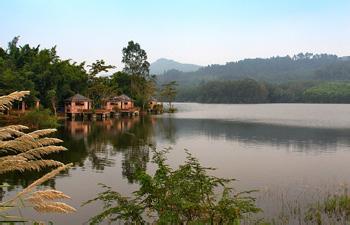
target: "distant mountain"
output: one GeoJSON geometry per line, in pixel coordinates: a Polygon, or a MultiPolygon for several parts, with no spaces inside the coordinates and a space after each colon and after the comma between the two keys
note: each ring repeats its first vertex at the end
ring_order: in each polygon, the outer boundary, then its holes
{"type": "Polygon", "coordinates": [[[193,64],[190,64],[180,63],[176,61],[169,59],[163,58],[161,58],[157,60],[150,65],[150,73],[153,74],[159,75],[165,73],[166,71],[173,70],[177,70],[183,72],[193,72],[197,70],[203,66],[201,66],[193,64]]]}
{"type": "Polygon", "coordinates": [[[280,83],[301,80],[325,80],[329,81],[344,80],[350,80],[350,57],[337,57],[336,55],[322,54],[301,53],[293,56],[276,57],[266,58],[246,59],[235,62],[229,62],[223,65],[213,65],[202,67],[196,71],[190,72],[183,72],[176,70],[170,70],[158,77],[159,83],[164,83],[175,80],[182,85],[193,85],[212,80],[236,80],[248,78],[254,79],[259,81],[263,81],[275,83],[276,82],[280,83]]]}

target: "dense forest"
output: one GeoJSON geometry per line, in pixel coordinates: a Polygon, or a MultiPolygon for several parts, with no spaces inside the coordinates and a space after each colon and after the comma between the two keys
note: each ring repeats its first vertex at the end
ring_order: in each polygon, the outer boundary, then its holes
{"type": "Polygon", "coordinates": [[[281,103],[304,102],[327,103],[350,103],[350,61],[349,57],[337,57],[337,55],[301,53],[292,57],[288,56],[284,57],[276,57],[265,59],[248,59],[235,62],[231,62],[224,65],[212,65],[201,68],[195,72],[183,72],[172,70],[166,72],[158,78],[160,82],[167,82],[170,80],[176,80],[180,85],[177,101],[188,101],[212,103],[281,103]]]}
{"type": "Polygon", "coordinates": [[[181,84],[196,84],[202,81],[217,80],[235,80],[249,78],[257,80],[275,83],[280,83],[301,80],[316,80],[320,79],[327,80],[350,80],[350,59],[347,57],[338,57],[335,55],[324,54],[300,53],[298,55],[281,57],[275,57],[263,59],[262,58],[250,59],[246,59],[235,62],[229,62],[224,65],[210,65],[206,67],[203,67],[194,72],[182,72],[175,70],[170,70],[159,76],[159,80],[162,81],[176,80],[181,84]]]}
{"type": "Polygon", "coordinates": [[[90,65],[86,65],[85,62],[79,63],[61,59],[57,54],[56,47],[48,49],[41,49],[40,46],[32,47],[27,44],[23,46],[18,46],[19,37],[16,37],[9,43],[7,48],[0,48],[0,95],[7,94],[17,90],[29,90],[32,95],[24,100],[30,105],[34,99],[39,99],[43,107],[47,108],[51,108],[54,113],[63,106],[65,99],[77,93],[85,95],[92,99],[94,103],[94,107],[99,107],[103,99],[119,94],[126,94],[135,99],[137,105],[144,108],[147,102],[152,96],[156,94],[156,82],[153,76],[149,75],[149,65],[146,52],[141,48],[139,44],[132,41],[122,51],[124,67],[122,71],[118,71],[110,76],[99,76],[99,72],[106,72],[115,67],[111,65],[106,65],[103,59],[98,60],[90,65]]]}
{"type": "Polygon", "coordinates": [[[350,103],[350,82],[333,82],[311,81],[300,81],[277,84],[270,84],[265,82],[261,82],[251,79],[242,79],[244,80],[210,81],[193,87],[189,87],[180,89],[177,97],[177,101],[183,101],[209,103],[350,103]]]}

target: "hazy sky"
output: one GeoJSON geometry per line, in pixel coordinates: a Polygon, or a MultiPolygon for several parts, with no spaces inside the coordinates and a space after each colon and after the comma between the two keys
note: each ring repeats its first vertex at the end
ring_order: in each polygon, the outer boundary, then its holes
{"type": "Polygon", "coordinates": [[[295,54],[299,52],[332,53],[340,55],[350,55],[350,0],[191,0],[126,0],[122,1],[114,0],[0,0],[0,45],[4,48],[12,38],[17,35],[21,36],[20,44],[28,43],[45,47],[51,47],[57,44],[58,54],[63,58],[70,58],[77,62],[84,61],[91,62],[97,59],[104,59],[109,63],[121,67],[121,51],[130,39],[137,42],[147,51],[150,62],[162,57],[170,58],[181,62],[194,63],[204,65],[234,61],[245,58],[266,57],[280,55],[295,54]]]}

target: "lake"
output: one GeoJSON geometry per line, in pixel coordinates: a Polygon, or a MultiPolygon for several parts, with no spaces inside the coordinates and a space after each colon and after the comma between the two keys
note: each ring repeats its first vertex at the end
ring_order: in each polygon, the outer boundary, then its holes
{"type": "MultiPolygon", "coordinates": [[[[176,103],[179,113],[91,122],[65,121],[57,134],[69,151],[58,154],[54,157],[63,162],[74,162],[73,168],[46,184],[64,192],[73,198],[67,202],[78,209],[77,213],[69,215],[38,215],[30,211],[23,212],[29,216],[46,220],[51,219],[57,224],[81,224],[101,210],[101,205],[96,204],[80,207],[81,203],[94,197],[101,190],[97,184],[104,183],[127,195],[137,188],[134,178],[136,166],[152,171],[156,168],[150,162],[152,155],[151,145],[159,149],[172,147],[168,156],[169,164],[174,167],[184,162],[186,148],[203,163],[203,165],[217,168],[214,174],[223,177],[239,179],[233,184],[238,190],[257,189],[258,205],[263,208],[266,215],[273,216],[278,215],[281,205],[281,199],[288,201],[299,200],[306,204],[324,195],[347,185],[350,179],[350,105],[342,104],[253,104],[249,105],[176,103]]],[[[5,177],[0,177],[1,181],[16,185],[13,190],[3,190],[3,198],[7,198],[38,177],[26,172],[24,175],[15,174],[5,177]]]]}

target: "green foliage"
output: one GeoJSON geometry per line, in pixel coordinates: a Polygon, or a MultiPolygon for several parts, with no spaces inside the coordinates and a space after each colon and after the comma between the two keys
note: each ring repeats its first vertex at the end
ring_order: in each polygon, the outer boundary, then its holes
{"type": "Polygon", "coordinates": [[[162,101],[164,101],[168,102],[169,106],[169,111],[173,111],[173,109],[172,102],[175,100],[177,92],[176,88],[178,84],[177,83],[176,81],[172,81],[168,83],[162,85],[162,89],[160,90],[160,94],[162,101]]]}
{"type": "Polygon", "coordinates": [[[90,224],[98,224],[106,220],[111,222],[113,221],[126,222],[136,224],[146,224],[146,220],[154,220],[153,223],[164,224],[240,224],[240,220],[252,213],[256,213],[260,210],[255,206],[255,199],[250,195],[251,191],[236,192],[228,185],[234,180],[230,179],[219,178],[208,174],[214,168],[207,168],[200,165],[199,161],[195,158],[187,151],[187,161],[177,169],[172,169],[166,162],[166,157],[167,150],[161,151],[154,151],[153,161],[157,166],[157,170],[153,176],[139,169],[137,179],[140,185],[140,189],[133,193],[133,198],[128,198],[121,196],[118,192],[112,191],[110,187],[102,185],[106,190],[98,194],[96,198],[89,201],[83,204],[87,204],[99,200],[104,202],[104,211],[90,219],[90,224]],[[217,194],[221,191],[220,195],[217,194]]]}
{"type": "Polygon", "coordinates": [[[91,64],[93,65],[88,65],[89,68],[90,66],[87,93],[87,94],[91,100],[92,98],[94,108],[96,108],[101,107],[104,100],[117,94],[118,92],[118,87],[116,83],[112,83],[110,78],[106,77],[98,77],[97,75],[102,72],[107,72],[111,69],[115,68],[114,66],[105,64],[104,60],[98,60],[94,63],[91,64]]]}
{"type": "Polygon", "coordinates": [[[322,54],[301,53],[292,57],[288,56],[282,57],[275,57],[264,59],[259,58],[255,59],[247,59],[234,62],[230,62],[223,65],[212,65],[201,68],[194,72],[183,72],[172,70],[165,72],[162,76],[158,76],[158,80],[161,84],[176,80],[181,85],[177,99],[179,101],[188,101],[212,103],[261,103],[268,102],[275,103],[306,102],[331,102],[337,103],[350,102],[343,93],[321,93],[317,90],[318,93],[307,93],[305,97],[304,92],[309,88],[319,85],[323,82],[345,81],[350,82],[350,60],[347,58],[341,58],[334,55],[322,54]],[[268,96],[265,96],[264,85],[268,90],[268,96]],[[260,84],[258,85],[254,84],[253,79],[260,84]],[[247,81],[251,80],[250,85],[247,81]]]}
{"type": "Polygon", "coordinates": [[[21,116],[21,121],[25,124],[31,126],[29,127],[42,128],[52,128],[57,127],[59,126],[57,117],[51,114],[50,110],[49,109],[45,109],[43,110],[35,110],[27,112],[22,118],[21,116]]]}
{"type": "Polygon", "coordinates": [[[328,63],[321,68],[316,71],[315,74],[315,79],[330,81],[349,81],[350,79],[350,64],[349,59],[346,60],[338,61],[334,63],[330,64],[328,63]]]}
{"type": "MultiPolygon", "coordinates": [[[[129,41],[127,47],[123,48],[123,57],[122,62],[124,63],[124,67],[123,71],[129,75],[131,96],[136,100],[136,104],[142,107],[142,110],[145,110],[146,104],[149,100],[154,94],[156,90],[156,83],[155,76],[149,76],[149,69],[150,65],[147,60],[147,56],[146,51],[142,49],[138,43],[134,43],[133,41],[129,41]]],[[[124,74],[119,74],[119,77],[116,74],[115,78],[121,78],[128,83],[129,81],[124,77],[120,77],[120,75],[125,76],[124,74]]]]}
{"type": "Polygon", "coordinates": [[[212,81],[202,84],[195,88],[180,89],[177,99],[179,101],[188,101],[210,103],[302,103],[306,102],[313,103],[350,103],[350,82],[333,82],[311,81],[298,81],[279,84],[268,84],[249,79],[244,80],[230,81],[212,81]]]}
{"type": "Polygon", "coordinates": [[[306,212],[304,218],[306,222],[312,222],[317,225],[330,224],[330,223],[334,224],[338,221],[341,221],[342,224],[348,224],[350,221],[350,197],[347,193],[347,191],[343,192],[345,193],[327,196],[325,200],[317,203],[310,206],[306,212]]]}
{"type": "Polygon", "coordinates": [[[106,65],[104,60],[96,60],[96,62],[91,64],[87,66],[90,67],[89,74],[90,72],[90,77],[94,77],[101,72],[107,72],[111,69],[115,68],[115,66],[110,65],[106,65]]]}
{"type": "Polygon", "coordinates": [[[202,81],[219,80],[238,80],[248,78],[266,82],[277,83],[296,81],[313,80],[326,80],[331,81],[335,79],[350,80],[350,60],[340,58],[335,55],[323,54],[299,53],[299,55],[279,57],[248,59],[240,60],[236,62],[229,62],[224,65],[218,65],[216,64],[201,68],[194,72],[182,72],[174,70],[168,71],[159,77],[159,81],[162,83],[166,83],[175,80],[181,85],[196,85],[202,81]],[[337,75],[340,71],[343,75],[337,75]]]}
{"type": "Polygon", "coordinates": [[[0,48],[0,94],[6,94],[18,90],[29,90],[33,96],[40,98],[42,106],[52,108],[52,98],[46,97],[49,90],[55,91],[57,95],[56,98],[56,102],[62,106],[64,99],[78,92],[83,93],[86,89],[88,76],[84,68],[84,63],[78,64],[69,62],[71,60],[61,60],[56,53],[56,47],[49,49],[39,49],[39,46],[35,47],[31,47],[27,44],[23,46],[17,46],[18,37],[15,37],[9,44],[7,49],[0,48]]]}
{"type": "Polygon", "coordinates": [[[127,73],[120,71],[118,71],[111,76],[111,85],[118,88],[120,92],[129,96],[131,96],[131,78],[127,73]]]}
{"type": "Polygon", "coordinates": [[[56,106],[57,102],[56,104],[57,99],[56,98],[57,94],[55,90],[53,89],[49,90],[47,93],[47,97],[51,103],[52,110],[54,113],[55,116],[56,114],[56,106]]]}
{"type": "Polygon", "coordinates": [[[329,83],[321,84],[317,86],[308,89],[304,92],[305,100],[308,102],[330,103],[349,103],[350,101],[350,83],[346,83],[342,82],[344,83],[329,83]]]}
{"type": "MultiPolygon", "coordinates": [[[[267,102],[268,92],[266,85],[264,83],[260,83],[254,80],[250,79],[243,79],[245,80],[231,81],[211,81],[203,84],[199,86],[194,91],[192,95],[190,95],[189,100],[192,101],[212,103],[260,103],[267,102]]],[[[183,95],[180,95],[180,100],[184,99],[183,95]]]]}
{"type": "Polygon", "coordinates": [[[102,106],[104,100],[108,98],[118,94],[118,86],[115,86],[111,84],[111,80],[107,77],[95,77],[90,81],[89,86],[87,90],[88,96],[88,97],[93,100],[94,108],[98,108],[102,106]]]}
{"type": "Polygon", "coordinates": [[[147,60],[147,56],[146,51],[142,49],[138,43],[134,43],[133,41],[129,41],[127,47],[123,48],[122,53],[123,53],[123,57],[122,62],[125,65],[123,71],[130,75],[133,75],[145,77],[149,76],[149,69],[150,65],[148,61],[147,60]]]}

